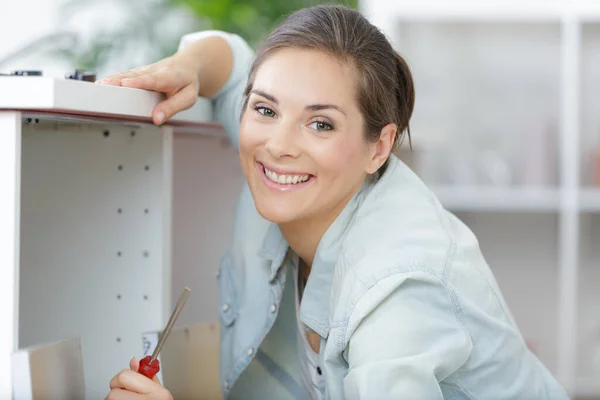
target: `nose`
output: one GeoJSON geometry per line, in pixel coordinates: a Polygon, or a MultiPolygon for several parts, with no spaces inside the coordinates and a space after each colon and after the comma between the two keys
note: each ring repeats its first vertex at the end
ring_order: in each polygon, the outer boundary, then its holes
{"type": "Polygon", "coordinates": [[[299,146],[297,145],[298,135],[297,128],[289,124],[280,124],[271,134],[265,144],[265,149],[275,158],[283,158],[287,157],[296,158],[299,154],[299,146]]]}

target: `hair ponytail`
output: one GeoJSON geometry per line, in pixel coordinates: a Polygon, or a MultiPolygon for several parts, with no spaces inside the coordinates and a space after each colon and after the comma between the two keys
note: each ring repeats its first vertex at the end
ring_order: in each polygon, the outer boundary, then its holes
{"type": "Polygon", "coordinates": [[[401,55],[395,52],[397,68],[398,92],[396,97],[398,102],[398,117],[397,121],[398,131],[397,131],[394,146],[400,146],[404,140],[406,135],[408,136],[409,144],[409,148],[412,149],[412,145],[409,122],[413,112],[415,100],[415,92],[412,74],[407,63],[401,55]]]}

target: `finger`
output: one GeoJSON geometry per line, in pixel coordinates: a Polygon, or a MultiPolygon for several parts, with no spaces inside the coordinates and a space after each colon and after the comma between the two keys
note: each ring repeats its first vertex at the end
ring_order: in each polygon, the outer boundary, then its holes
{"type": "Polygon", "coordinates": [[[151,380],[138,372],[127,369],[125,369],[111,379],[110,384],[110,388],[113,389],[122,388],[134,392],[142,394],[147,394],[158,389],[161,386],[155,381],[151,380]]]}
{"type": "Polygon", "coordinates": [[[194,85],[188,85],[180,91],[158,104],[153,111],[153,120],[156,125],[160,125],[169,119],[178,112],[185,110],[193,106],[197,100],[198,92],[194,85]]]}
{"type": "Polygon", "coordinates": [[[161,92],[169,94],[174,93],[189,83],[182,76],[182,75],[174,71],[163,68],[161,69],[121,79],[121,86],[142,89],[153,91],[161,92]]]}
{"type": "MultiPolygon", "coordinates": [[[[130,369],[137,372],[139,370],[139,366],[140,362],[136,357],[133,357],[130,361],[130,369]]],[[[152,380],[159,384],[160,384],[160,382],[157,376],[154,376],[154,378],[152,380]]]]}
{"type": "Polygon", "coordinates": [[[137,372],[139,368],[139,359],[138,361],[136,357],[133,357],[130,361],[130,369],[137,372]]]}
{"type": "Polygon", "coordinates": [[[145,66],[133,69],[128,71],[124,71],[109,75],[96,82],[99,83],[109,85],[121,86],[121,81],[124,79],[129,79],[134,78],[148,72],[148,71],[152,65],[148,65],[150,66],[145,66]]]}
{"type": "Polygon", "coordinates": [[[141,400],[145,397],[140,394],[119,388],[115,388],[110,391],[104,400],[141,400]]]}

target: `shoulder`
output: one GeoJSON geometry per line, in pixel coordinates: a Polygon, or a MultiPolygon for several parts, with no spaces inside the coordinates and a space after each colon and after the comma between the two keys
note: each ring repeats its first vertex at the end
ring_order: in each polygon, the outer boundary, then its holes
{"type": "Polygon", "coordinates": [[[365,197],[344,237],[341,252],[347,266],[351,265],[352,270],[364,281],[372,281],[389,274],[414,270],[423,270],[435,275],[442,275],[455,245],[454,235],[451,230],[448,215],[435,196],[417,176],[405,164],[393,157],[387,171],[365,197]]]}
{"type": "Polygon", "coordinates": [[[386,172],[365,197],[343,239],[338,261],[335,267],[331,299],[334,317],[339,322],[347,319],[357,305],[373,309],[393,292],[409,286],[421,285],[424,290],[414,290],[415,293],[436,297],[446,303],[447,310],[459,308],[453,297],[453,289],[447,277],[455,256],[457,246],[448,215],[435,196],[406,165],[394,158],[386,172]]]}

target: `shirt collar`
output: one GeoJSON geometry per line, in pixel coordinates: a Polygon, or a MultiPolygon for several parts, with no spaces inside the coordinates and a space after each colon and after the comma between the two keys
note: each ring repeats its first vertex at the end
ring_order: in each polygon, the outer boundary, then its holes
{"type": "Polygon", "coordinates": [[[283,262],[289,246],[276,223],[270,223],[264,238],[261,249],[259,251],[259,256],[271,261],[270,270],[269,283],[274,280],[283,264],[283,262]]]}
{"type": "MultiPolygon", "coordinates": [[[[329,301],[334,270],[339,254],[344,235],[356,211],[372,184],[366,182],[354,195],[334,221],[325,232],[318,245],[308,281],[303,293],[300,309],[299,316],[303,323],[322,337],[326,338],[329,330],[329,305],[322,302],[329,301]]],[[[271,261],[269,282],[273,282],[282,266],[289,246],[276,223],[271,223],[264,238],[262,247],[259,251],[259,255],[271,261]]]]}
{"type": "Polygon", "coordinates": [[[304,324],[323,338],[327,338],[329,330],[329,301],[331,290],[331,285],[335,266],[339,256],[342,241],[356,211],[372,184],[366,182],[354,195],[338,216],[325,232],[318,245],[308,281],[304,290],[300,307],[299,317],[304,324]]]}

